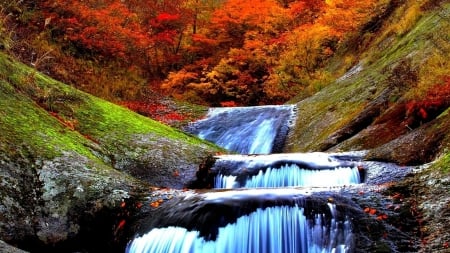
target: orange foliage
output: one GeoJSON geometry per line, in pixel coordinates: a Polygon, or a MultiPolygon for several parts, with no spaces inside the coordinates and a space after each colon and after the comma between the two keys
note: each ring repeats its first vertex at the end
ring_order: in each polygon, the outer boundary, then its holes
{"type": "Polygon", "coordinates": [[[345,38],[346,34],[354,32],[368,20],[377,1],[373,0],[358,2],[347,0],[328,1],[316,0],[285,1],[267,0],[248,1],[240,0],[228,0],[212,13],[211,23],[206,29],[193,36],[190,52],[198,56],[215,58],[209,66],[181,70],[182,75],[171,74],[164,83],[165,90],[170,93],[175,92],[177,98],[190,100],[191,102],[206,101],[209,105],[218,106],[223,102],[232,101],[239,105],[252,105],[272,103],[282,103],[304,89],[302,81],[308,83],[319,77],[326,78],[327,74],[317,73],[319,69],[323,68],[345,38]],[[196,69],[197,77],[192,75],[192,69],[196,69]],[[190,73],[190,79],[185,79],[186,73],[190,73]],[[182,81],[176,80],[183,76],[182,81]]]}
{"type": "MultiPolygon", "coordinates": [[[[38,3],[45,12],[44,17],[52,20],[46,25],[61,42],[66,43],[65,47],[79,55],[107,61],[111,59],[117,60],[120,64],[133,64],[139,67],[146,79],[159,80],[167,78],[162,87],[168,94],[180,99],[189,99],[193,102],[219,106],[222,102],[232,101],[238,105],[251,105],[284,102],[305,88],[303,83],[312,83],[315,78],[327,75],[316,71],[325,65],[348,33],[354,32],[368,19],[375,4],[375,0],[361,1],[339,0],[334,1],[312,0],[258,0],[254,1],[236,0],[219,1],[175,0],[149,1],[127,0],[53,1],[45,0],[38,3]]],[[[425,109],[418,112],[423,116],[428,116],[429,112],[425,109]]],[[[169,118],[178,118],[178,115],[172,114],[169,118]]],[[[140,111],[150,111],[139,106],[140,111]]]]}
{"type": "Polygon", "coordinates": [[[162,199],[158,199],[158,200],[151,202],[150,205],[151,207],[156,208],[160,206],[164,201],[162,199]]]}
{"type": "Polygon", "coordinates": [[[110,57],[126,57],[129,52],[136,47],[143,49],[150,44],[149,38],[145,36],[145,32],[140,25],[136,15],[130,11],[123,3],[116,1],[112,1],[103,5],[96,6],[88,5],[90,3],[75,1],[61,3],[63,2],[56,1],[51,7],[55,9],[55,13],[48,13],[47,15],[51,16],[56,20],[52,23],[65,33],[65,37],[80,47],[110,57]],[[57,16],[60,9],[65,11],[65,15],[57,16]]]}

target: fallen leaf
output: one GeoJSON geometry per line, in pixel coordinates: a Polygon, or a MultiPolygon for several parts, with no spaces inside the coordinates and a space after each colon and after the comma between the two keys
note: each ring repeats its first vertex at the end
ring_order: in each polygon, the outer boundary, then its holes
{"type": "Polygon", "coordinates": [[[153,202],[151,202],[150,205],[151,207],[155,208],[159,207],[160,203],[161,202],[155,201],[153,202]]]}

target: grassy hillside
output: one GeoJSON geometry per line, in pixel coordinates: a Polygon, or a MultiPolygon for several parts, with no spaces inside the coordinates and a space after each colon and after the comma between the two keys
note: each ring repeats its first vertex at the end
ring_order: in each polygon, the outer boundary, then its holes
{"type": "Polygon", "coordinates": [[[75,152],[90,159],[98,160],[114,167],[124,169],[125,165],[117,165],[126,153],[136,158],[140,155],[149,154],[153,149],[154,157],[150,158],[163,164],[178,163],[178,159],[166,161],[169,157],[164,154],[172,152],[194,163],[199,161],[199,155],[216,151],[216,147],[158,122],[142,116],[121,107],[79,91],[52,79],[22,64],[16,62],[4,54],[0,54],[0,131],[0,150],[2,154],[13,155],[27,150],[32,156],[47,159],[52,159],[61,155],[65,152],[75,152]]]}
{"type": "MultiPolygon", "coordinates": [[[[448,115],[445,110],[450,104],[449,80],[450,72],[449,54],[450,50],[448,40],[450,28],[449,17],[450,7],[448,3],[434,6],[430,9],[426,9],[419,3],[407,0],[404,5],[383,20],[381,28],[374,32],[368,32],[364,37],[372,38],[370,43],[365,42],[367,48],[362,54],[349,50],[334,59],[329,68],[337,68],[346,57],[359,58],[358,63],[343,76],[327,86],[315,95],[305,99],[300,93],[299,99],[290,101],[298,104],[299,111],[297,124],[288,146],[289,151],[372,149],[388,143],[398,138],[435,124],[439,125],[444,136],[439,136],[439,142],[433,144],[443,150],[449,146],[448,134],[444,133],[450,127],[443,118],[448,119],[448,115]]],[[[433,159],[428,156],[427,161],[433,159]]]]}

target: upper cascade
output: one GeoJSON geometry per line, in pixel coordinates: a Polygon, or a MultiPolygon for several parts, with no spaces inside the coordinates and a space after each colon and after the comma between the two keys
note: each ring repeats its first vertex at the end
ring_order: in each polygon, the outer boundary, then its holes
{"type": "Polygon", "coordinates": [[[293,121],[295,106],[291,105],[268,105],[266,106],[241,107],[211,108],[208,113],[205,119],[191,123],[185,130],[201,138],[212,142],[231,151],[243,154],[265,154],[282,152],[286,136],[293,121]]]}

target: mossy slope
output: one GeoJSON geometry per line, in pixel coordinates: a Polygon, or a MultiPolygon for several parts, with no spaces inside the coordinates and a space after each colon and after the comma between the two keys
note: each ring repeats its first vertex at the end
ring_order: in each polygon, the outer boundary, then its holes
{"type": "MultiPolygon", "coordinates": [[[[146,161],[152,161],[160,170],[177,168],[184,169],[180,164],[180,159],[185,166],[190,162],[194,164],[200,162],[201,158],[212,152],[220,150],[215,146],[170,127],[132,112],[124,108],[81,92],[47,77],[19,63],[13,61],[5,55],[0,54],[0,76],[2,77],[0,89],[0,112],[2,152],[9,153],[14,151],[18,145],[26,145],[36,156],[51,159],[59,156],[65,151],[71,151],[93,159],[97,159],[116,168],[126,170],[132,159],[139,160],[139,156],[146,156],[146,161]]],[[[145,170],[140,172],[145,175],[145,170]]]]}
{"type": "MultiPolygon", "coordinates": [[[[448,145],[448,136],[450,131],[441,129],[450,127],[442,121],[430,117],[426,119],[427,124],[418,123],[412,127],[403,123],[408,114],[407,103],[422,100],[431,89],[439,90],[439,86],[431,86],[440,83],[443,77],[450,76],[448,65],[449,48],[443,41],[450,36],[449,31],[450,25],[449,20],[450,4],[443,3],[432,10],[424,11],[418,16],[409,29],[396,33],[391,29],[396,20],[391,16],[385,27],[374,34],[369,35],[374,38],[363,54],[354,57],[361,57],[357,64],[344,75],[324,88],[315,95],[300,101],[294,100],[290,102],[298,104],[298,118],[296,126],[290,136],[286,150],[291,152],[306,151],[318,151],[361,150],[379,147],[411,132],[424,128],[432,129],[433,124],[438,124],[442,133],[437,144],[440,150],[444,150],[448,145]]],[[[449,103],[450,98],[444,98],[443,107],[438,109],[442,112],[449,103]]],[[[427,162],[433,159],[432,156],[417,162],[427,162]]],[[[339,57],[332,63],[338,66],[339,57]]],[[[431,117],[439,117],[439,112],[431,117]]]]}

